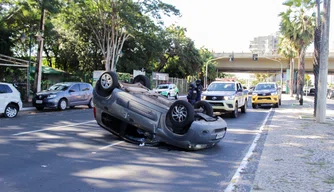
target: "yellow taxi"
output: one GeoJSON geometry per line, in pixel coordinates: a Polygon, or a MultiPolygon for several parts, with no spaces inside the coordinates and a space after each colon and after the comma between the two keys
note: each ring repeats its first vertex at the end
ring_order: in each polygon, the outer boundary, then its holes
{"type": "Polygon", "coordinates": [[[254,90],[252,94],[252,106],[253,108],[257,108],[257,106],[266,105],[271,105],[276,108],[278,108],[281,103],[281,91],[278,86],[275,82],[261,82],[256,85],[254,90]]]}

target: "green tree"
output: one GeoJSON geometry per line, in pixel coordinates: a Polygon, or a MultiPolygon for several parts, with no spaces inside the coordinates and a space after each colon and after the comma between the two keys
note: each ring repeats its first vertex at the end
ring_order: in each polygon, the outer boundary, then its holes
{"type": "Polygon", "coordinates": [[[300,105],[303,105],[303,88],[304,84],[305,64],[305,58],[306,48],[313,42],[314,38],[314,33],[315,19],[314,14],[310,15],[308,13],[314,5],[314,2],[311,0],[289,0],[282,4],[289,8],[284,12],[280,13],[281,19],[280,30],[283,36],[290,40],[293,44],[298,54],[299,59],[298,60],[298,69],[297,90],[297,94],[296,98],[299,99],[300,105]]]}

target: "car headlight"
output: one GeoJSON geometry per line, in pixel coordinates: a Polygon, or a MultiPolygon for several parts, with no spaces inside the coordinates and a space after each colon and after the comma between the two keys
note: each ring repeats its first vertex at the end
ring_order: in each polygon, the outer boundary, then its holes
{"type": "Polygon", "coordinates": [[[227,100],[234,100],[235,96],[236,95],[231,95],[229,96],[225,96],[224,99],[227,100]]]}
{"type": "Polygon", "coordinates": [[[52,94],[50,95],[46,98],[50,99],[54,98],[58,95],[52,94]]]}
{"type": "Polygon", "coordinates": [[[253,92],[252,95],[254,96],[258,96],[256,95],[258,94],[253,92]]]}
{"type": "Polygon", "coordinates": [[[202,96],[201,100],[202,98],[202,100],[206,100],[206,96],[202,96]]]}
{"type": "Polygon", "coordinates": [[[274,95],[278,95],[278,94],[277,90],[276,92],[273,92],[270,94],[274,95]]]}

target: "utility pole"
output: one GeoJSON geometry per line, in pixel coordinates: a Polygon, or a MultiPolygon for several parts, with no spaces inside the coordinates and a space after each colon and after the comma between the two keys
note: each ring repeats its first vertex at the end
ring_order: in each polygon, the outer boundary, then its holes
{"type": "Polygon", "coordinates": [[[326,119],[326,98],[327,86],[328,66],[329,44],[329,40],[330,18],[330,1],[332,0],[324,0],[323,11],[323,29],[321,41],[320,63],[321,68],[319,68],[319,81],[318,83],[319,87],[318,91],[317,104],[316,121],[320,123],[324,123],[326,119]]]}
{"type": "Polygon", "coordinates": [[[316,117],[317,106],[318,90],[319,71],[320,65],[320,59],[321,41],[321,25],[320,4],[320,0],[316,0],[317,11],[316,18],[316,27],[314,33],[314,55],[313,64],[314,82],[315,86],[314,105],[314,109],[313,116],[316,117]]]}
{"type": "Polygon", "coordinates": [[[41,90],[42,71],[42,63],[43,47],[44,29],[45,16],[45,12],[44,3],[42,5],[42,12],[40,26],[40,32],[38,37],[37,38],[38,42],[39,41],[38,47],[37,62],[37,63],[35,75],[35,88],[36,92],[40,92],[41,90]]]}

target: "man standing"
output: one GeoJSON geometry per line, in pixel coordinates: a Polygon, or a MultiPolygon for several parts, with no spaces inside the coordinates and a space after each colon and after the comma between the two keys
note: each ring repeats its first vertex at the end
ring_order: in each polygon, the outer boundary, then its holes
{"type": "Polygon", "coordinates": [[[201,95],[203,90],[203,86],[201,84],[201,80],[199,79],[197,80],[196,81],[196,87],[197,93],[195,101],[198,102],[196,101],[201,101],[201,95]]]}
{"type": "Polygon", "coordinates": [[[189,89],[187,97],[188,102],[192,104],[193,106],[196,101],[197,97],[197,94],[198,96],[196,87],[192,82],[189,86],[189,89]]]}

